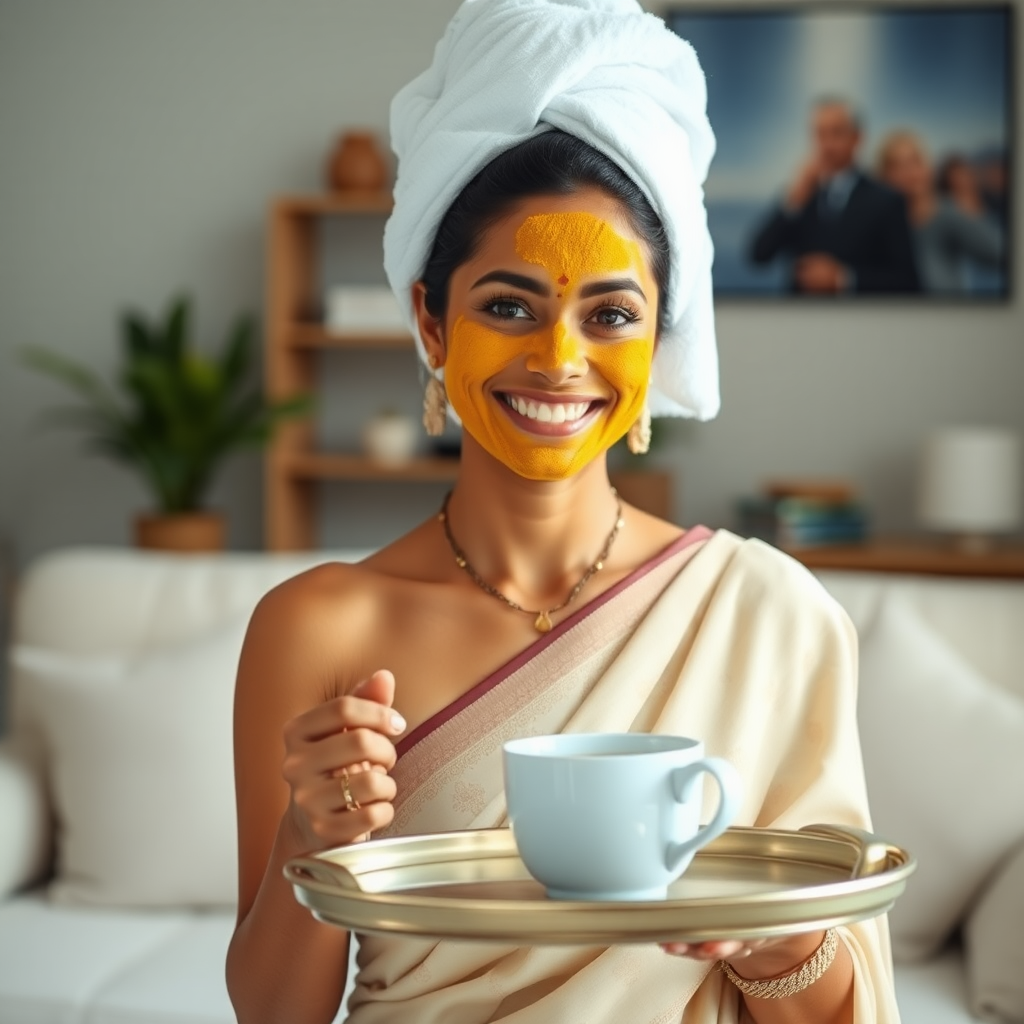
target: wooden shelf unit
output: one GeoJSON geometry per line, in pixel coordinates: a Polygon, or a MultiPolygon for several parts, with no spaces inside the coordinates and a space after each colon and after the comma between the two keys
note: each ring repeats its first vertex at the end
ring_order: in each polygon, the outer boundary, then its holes
{"type": "Polygon", "coordinates": [[[289,331],[287,344],[293,349],[306,350],[341,349],[413,349],[414,343],[412,336],[408,333],[370,332],[347,332],[329,331],[318,323],[296,322],[289,331]]]}
{"type": "Polygon", "coordinates": [[[857,544],[831,545],[789,549],[788,553],[811,569],[818,569],[996,578],[1024,578],[1024,544],[1011,542],[995,542],[985,550],[975,551],[958,548],[950,542],[923,538],[877,538],[857,544]]]}
{"type": "MultiPolygon", "coordinates": [[[[414,342],[407,332],[340,332],[327,329],[313,315],[320,309],[318,232],[321,221],[330,217],[387,215],[394,204],[390,192],[355,192],[346,194],[282,197],[271,205],[268,224],[265,389],[271,400],[278,400],[302,393],[316,394],[316,356],[329,350],[412,350],[414,342]]],[[[265,479],[266,512],[265,547],[275,551],[304,550],[315,547],[315,484],[325,481],[437,481],[454,480],[457,464],[455,459],[421,458],[396,468],[356,455],[316,451],[312,423],[308,420],[284,423],[276,433],[266,452],[265,479]]]]}
{"type": "Polygon", "coordinates": [[[419,457],[399,466],[395,466],[358,455],[313,452],[295,455],[289,460],[288,467],[292,479],[298,481],[351,480],[385,480],[454,481],[458,470],[458,459],[445,457],[419,457]]]}

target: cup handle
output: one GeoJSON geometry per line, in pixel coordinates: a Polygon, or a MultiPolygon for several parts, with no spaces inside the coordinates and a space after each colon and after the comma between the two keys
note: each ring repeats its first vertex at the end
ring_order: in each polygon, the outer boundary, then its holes
{"type": "Polygon", "coordinates": [[[669,871],[676,871],[685,858],[724,832],[736,817],[740,806],[742,787],[741,778],[731,762],[718,757],[707,757],[688,765],[674,770],[671,775],[672,792],[677,802],[685,803],[695,796],[694,790],[704,773],[708,773],[714,776],[719,786],[719,804],[713,819],[689,839],[681,843],[670,843],[666,853],[665,863],[669,871]]]}

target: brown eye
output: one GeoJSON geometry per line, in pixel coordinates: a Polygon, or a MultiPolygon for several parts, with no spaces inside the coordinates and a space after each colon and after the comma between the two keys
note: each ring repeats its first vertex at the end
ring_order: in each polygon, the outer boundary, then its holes
{"type": "Polygon", "coordinates": [[[513,298],[498,297],[488,300],[479,308],[496,318],[502,320],[533,319],[529,309],[521,302],[513,298]]]}
{"type": "Polygon", "coordinates": [[[620,307],[614,306],[602,307],[589,318],[589,322],[604,328],[615,329],[622,329],[640,321],[641,317],[638,312],[620,307]]]}
{"type": "Polygon", "coordinates": [[[515,318],[523,313],[522,307],[515,303],[506,301],[502,301],[494,304],[493,310],[497,316],[504,318],[515,318]]]}

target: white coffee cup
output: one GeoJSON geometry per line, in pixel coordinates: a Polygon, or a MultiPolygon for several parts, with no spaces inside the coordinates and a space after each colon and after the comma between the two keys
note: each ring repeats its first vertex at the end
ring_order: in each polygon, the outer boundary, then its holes
{"type": "Polygon", "coordinates": [[[722,833],[735,818],[741,801],[741,779],[730,763],[718,757],[705,757],[702,741],[682,736],[617,733],[537,736],[509,741],[503,745],[504,782],[510,825],[524,866],[554,898],[593,900],[663,900],[669,885],[685,871],[698,849],[722,833]],[[704,774],[715,777],[721,795],[713,819],[702,829],[699,825],[704,774]]]}

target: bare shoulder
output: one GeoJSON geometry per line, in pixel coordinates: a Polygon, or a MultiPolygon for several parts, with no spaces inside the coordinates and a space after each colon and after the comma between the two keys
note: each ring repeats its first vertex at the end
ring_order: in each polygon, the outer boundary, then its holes
{"type": "Polygon", "coordinates": [[[258,603],[250,623],[244,652],[249,662],[277,666],[276,677],[301,678],[324,700],[345,692],[366,673],[374,670],[381,633],[387,633],[397,608],[407,601],[409,591],[432,576],[433,566],[424,557],[419,528],[358,563],[326,562],[304,571],[275,586],[258,603]]]}
{"type": "Polygon", "coordinates": [[[258,608],[262,616],[281,621],[303,630],[315,630],[320,623],[319,616],[326,615],[333,620],[340,613],[344,614],[346,623],[355,626],[365,625],[377,610],[378,603],[404,581],[413,582],[429,571],[423,556],[428,546],[423,539],[429,521],[358,562],[328,561],[297,574],[277,585],[264,596],[258,608]]]}
{"type": "Polygon", "coordinates": [[[358,638],[365,634],[367,622],[375,617],[373,573],[357,564],[325,563],[290,578],[274,587],[259,601],[251,617],[242,653],[238,683],[238,696],[244,696],[247,691],[262,703],[276,705],[289,713],[329,699],[346,689],[351,674],[357,671],[358,638]]]}
{"type": "Polygon", "coordinates": [[[368,598],[373,591],[374,572],[363,563],[325,562],[289,578],[268,591],[259,602],[253,617],[253,623],[262,629],[283,630],[301,639],[306,639],[318,630],[325,615],[333,616],[343,612],[356,617],[368,610],[368,598]]]}

